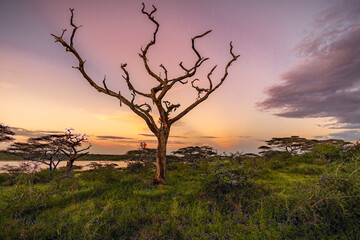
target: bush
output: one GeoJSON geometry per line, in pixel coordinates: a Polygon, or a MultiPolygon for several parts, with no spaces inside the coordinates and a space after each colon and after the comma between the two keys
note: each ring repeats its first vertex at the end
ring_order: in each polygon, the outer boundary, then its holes
{"type": "Polygon", "coordinates": [[[358,203],[360,202],[360,180],[359,163],[355,161],[354,162],[343,164],[335,164],[322,176],[314,182],[307,184],[295,184],[284,194],[273,194],[264,199],[263,208],[259,214],[259,221],[266,221],[268,225],[274,222],[283,229],[280,234],[282,238],[291,239],[297,238],[312,239],[326,239],[330,236],[338,236],[339,238],[358,239],[360,232],[360,207],[358,203]]]}
{"type": "Polygon", "coordinates": [[[208,170],[203,176],[203,190],[207,196],[215,200],[219,204],[226,209],[239,210],[242,212],[248,211],[248,207],[252,204],[252,202],[256,197],[260,190],[255,184],[248,176],[247,172],[240,165],[235,163],[215,162],[208,170]]]}
{"type": "Polygon", "coordinates": [[[126,172],[137,173],[138,173],[144,170],[146,167],[144,163],[136,161],[132,161],[134,162],[128,162],[128,164],[126,170],[125,168],[126,172]]]}
{"type": "Polygon", "coordinates": [[[342,153],[343,147],[338,145],[326,144],[324,145],[318,145],[313,148],[312,153],[314,154],[315,158],[318,158],[323,159],[328,162],[338,162],[342,160],[342,153]]]}
{"type": "Polygon", "coordinates": [[[3,174],[0,174],[0,185],[7,181],[8,179],[7,175],[3,174]]]}

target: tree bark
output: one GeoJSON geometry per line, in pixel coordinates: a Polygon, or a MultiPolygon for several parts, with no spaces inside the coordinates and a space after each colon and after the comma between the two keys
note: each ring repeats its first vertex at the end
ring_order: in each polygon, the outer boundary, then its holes
{"type": "Polygon", "coordinates": [[[155,173],[154,180],[153,179],[154,184],[166,184],[167,170],[166,151],[168,138],[169,134],[169,131],[161,131],[159,135],[157,136],[158,140],[158,145],[156,153],[156,169],[155,173]]]}
{"type": "Polygon", "coordinates": [[[72,176],[70,174],[73,167],[73,162],[74,164],[75,159],[71,159],[71,157],[67,162],[66,166],[66,170],[65,173],[67,177],[68,177],[72,176]]]}
{"type": "Polygon", "coordinates": [[[80,55],[74,46],[74,39],[77,29],[81,27],[74,24],[74,9],[70,9],[71,14],[70,23],[73,29],[70,37],[70,41],[66,41],[62,38],[66,30],[65,28],[60,36],[50,34],[55,38],[55,42],[59,42],[67,51],[73,54],[78,61],[78,66],[73,67],[78,70],[90,85],[98,91],[115,98],[120,101],[120,106],[124,105],[128,106],[131,110],[145,121],[151,132],[155,134],[158,140],[158,144],[156,156],[156,170],[153,182],[156,184],[165,184],[167,175],[166,156],[166,148],[170,130],[170,126],[190,112],[193,109],[208,98],[211,94],[223,84],[229,73],[228,71],[232,63],[236,61],[240,55],[233,54],[233,45],[230,41],[230,52],[231,58],[227,63],[225,67],[224,72],[217,84],[213,84],[212,75],[218,65],[216,65],[208,72],[207,77],[209,84],[208,88],[203,88],[194,84],[198,79],[191,80],[196,74],[204,62],[209,59],[202,56],[196,48],[195,43],[198,39],[202,38],[211,32],[211,30],[191,38],[192,48],[197,57],[196,62],[189,68],[185,67],[181,61],[179,64],[180,68],[185,72],[177,77],[169,79],[167,68],[161,63],[160,67],[164,71],[165,77],[154,73],[158,70],[154,70],[150,67],[147,55],[150,48],[155,45],[160,24],[155,19],[154,14],[157,10],[154,5],[151,12],[145,10],[145,5],[143,2],[141,11],[156,27],[151,40],[141,51],[139,55],[143,62],[145,69],[150,76],[155,79],[158,83],[155,87],[151,88],[150,93],[136,90],[131,82],[129,73],[126,68],[127,64],[123,62],[120,66],[124,73],[123,78],[126,82],[129,90],[132,96],[132,99],[126,97],[119,91],[114,91],[107,88],[106,81],[106,76],[104,76],[103,87],[97,84],[92,77],[88,75],[85,69],[85,62],[80,55]],[[186,84],[191,81],[191,87],[197,91],[198,96],[194,102],[176,115],[170,116],[173,113],[180,107],[180,103],[176,104],[172,103],[167,100],[164,101],[166,94],[177,84],[186,84]],[[137,95],[144,97],[156,104],[159,115],[159,125],[154,119],[153,115],[151,114],[152,108],[146,101],[142,104],[138,104],[134,101],[137,95]]]}

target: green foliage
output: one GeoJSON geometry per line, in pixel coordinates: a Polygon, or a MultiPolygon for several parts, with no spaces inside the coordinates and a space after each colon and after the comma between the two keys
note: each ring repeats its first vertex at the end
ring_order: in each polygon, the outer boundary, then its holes
{"type": "Polygon", "coordinates": [[[130,162],[129,162],[126,169],[127,172],[137,173],[143,171],[146,167],[144,166],[146,165],[141,162],[136,161],[130,162]]]}
{"type": "Polygon", "coordinates": [[[241,166],[235,162],[215,162],[203,176],[203,180],[202,182],[204,194],[211,199],[215,200],[217,205],[223,209],[223,211],[233,211],[235,210],[239,213],[244,214],[250,212],[252,206],[256,200],[258,194],[262,190],[260,186],[255,184],[254,180],[251,180],[246,170],[241,166]]]}
{"type": "Polygon", "coordinates": [[[153,175],[153,167],[145,168],[140,171],[121,170],[108,166],[98,166],[89,171],[74,173],[73,178],[63,178],[60,172],[51,178],[48,171],[28,174],[21,174],[9,181],[10,175],[4,175],[0,189],[0,239],[165,239],[360,239],[360,161],[360,153],[345,162],[328,163],[309,154],[299,156],[279,155],[273,158],[263,157],[244,158],[240,161],[232,159],[205,160],[196,165],[178,162],[169,164],[169,172],[168,185],[159,187],[144,183],[141,179],[151,179],[153,175]]]}
{"type": "Polygon", "coordinates": [[[328,162],[331,162],[340,161],[342,157],[343,146],[339,145],[325,144],[323,145],[318,145],[313,148],[312,152],[315,157],[318,158],[322,159],[328,162]]]}
{"type": "Polygon", "coordinates": [[[172,152],[174,155],[178,155],[186,161],[189,162],[198,162],[203,159],[208,159],[208,158],[216,156],[217,154],[216,150],[209,146],[200,146],[202,147],[196,146],[191,146],[187,147],[184,147],[172,152]]]}
{"type": "Polygon", "coordinates": [[[126,159],[128,160],[127,171],[135,173],[140,171],[144,171],[144,169],[149,168],[153,166],[156,158],[156,149],[154,149],[146,148],[146,143],[141,143],[139,149],[137,150],[131,150],[126,153],[126,159]]]}
{"type": "Polygon", "coordinates": [[[1,174],[0,172],[0,185],[1,185],[8,180],[8,176],[5,174],[1,174]]]}
{"type": "Polygon", "coordinates": [[[5,151],[0,151],[0,161],[3,160],[22,160],[21,157],[12,155],[5,151]]]}

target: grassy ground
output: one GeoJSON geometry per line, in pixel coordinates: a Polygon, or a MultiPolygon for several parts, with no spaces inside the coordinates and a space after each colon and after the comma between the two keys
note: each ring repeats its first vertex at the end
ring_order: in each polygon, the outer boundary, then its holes
{"type": "Polygon", "coordinates": [[[279,157],[271,159],[253,158],[238,160],[222,160],[204,161],[198,164],[169,163],[168,185],[159,187],[146,184],[140,179],[151,179],[153,174],[152,169],[147,169],[137,166],[124,170],[118,170],[108,167],[86,172],[76,173],[69,179],[64,179],[59,171],[51,180],[47,171],[32,174],[15,176],[0,175],[0,239],[360,239],[360,178],[358,170],[360,163],[356,157],[347,162],[327,163],[322,160],[305,157],[279,157]]]}

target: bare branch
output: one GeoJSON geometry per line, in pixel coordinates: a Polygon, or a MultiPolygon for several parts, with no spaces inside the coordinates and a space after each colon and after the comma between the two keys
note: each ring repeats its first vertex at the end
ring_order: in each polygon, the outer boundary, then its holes
{"type": "Polygon", "coordinates": [[[211,78],[212,73],[213,73],[217,66],[218,65],[215,65],[208,74],[207,77],[209,81],[209,89],[211,90],[213,88],[213,84],[211,78]]]}
{"type": "Polygon", "coordinates": [[[191,82],[192,87],[196,89],[198,92],[198,98],[196,99],[200,99],[201,98],[201,94],[204,92],[208,92],[210,89],[201,88],[197,86],[194,85],[195,80],[196,81],[199,81],[199,79],[197,78],[192,81],[191,82]]]}
{"type": "Polygon", "coordinates": [[[70,24],[73,28],[73,30],[70,40],[70,46],[72,49],[73,45],[73,40],[76,32],[78,28],[82,27],[82,25],[78,26],[76,26],[73,22],[73,18],[74,16],[73,11],[75,10],[70,8],[71,14],[70,24]]]}
{"type": "Polygon", "coordinates": [[[168,101],[163,101],[167,109],[166,113],[169,114],[173,111],[175,112],[177,109],[178,108],[180,107],[180,104],[172,104],[168,101]]]}
{"type": "MultiPolygon", "coordinates": [[[[68,43],[64,40],[62,35],[58,36],[54,34],[50,34],[55,38],[55,42],[59,42],[67,51],[72,53],[76,57],[78,61],[78,66],[73,68],[79,69],[79,71],[91,86],[99,92],[103,93],[116,98],[120,100],[120,104],[124,103],[126,105],[139,116],[144,119],[150,130],[154,132],[154,133],[158,131],[156,124],[152,116],[145,111],[140,110],[129,100],[119,93],[111,90],[104,87],[101,87],[86,73],[84,65],[85,65],[85,61],[81,57],[73,45],[68,43]]],[[[70,24],[74,27],[71,38],[72,42],[75,36],[76,30],[78,27],[73,22],[73,9],[70,9],[72,18],[71,16],[70,24]]],[[[123,68],[127,67],[123,64],[123,68]]],[[[136,92],[140,94],[141,96],[140,92],[136,92]]]]}
{"type": "Polygon", "coordinates": [[[121,68],[125,74],[125,77],[124,75],[122,76],[126,82],[130,91],[143,96],[146,97],[151,98],[151,95],[149,94],[144,93],[139,91],[135,89],[130,81],[130,76],[127,70],[126,69],[127,64],[126,63],[124,64],[120,64],[121,68]]]}
{"type": "Polygon", "coordinates": [[[195,46],[195,40],[203,37],[210,33],[213,30],[210,30],[202,34],[196,36],[191,39],[192,43],[192,48],[198,58],[196,62],[195,61],[194,66],[189,69],[185,67],[184,68],[183,62],[180,62],[179,66],[185,71],[185,74],[179,77],[170,80],[168,80],[172,82],[170,86],[170,88],[178,82],[181,82],[182,84],[186,84],[182,81],[193,76],[196,74],[197,70],[203,63],[209,59],[210,58],[203,58],[197,50],[195,46]]]}
{"type": "MultiPolygon", "coordinates": [[[[206,100],[212,92],[221,86],[228,76],[228,70],[231,65],[240,56],[234,54],[232,44],[230,41],[230,53],[231,57],[226,66],[223,74],[218,83],[214,86],[212,75],[216,68],[216,65],[208,72],[207,77],[209,84],[208,88],[201,88],[194,83],[199,79],[191,80],[195,75],[204,62],[208,60],[208,58],[203,57],[197,49],[195,42],[199,39],[209,34],[211,30],[205,32],[192,38],[191,37],[192,49],[197,58],[191,67],[185,67],[182,61],[179,65],[184,72],[183,74],[175,78],[169,79],[168,70],[163,64],[160,64],[161,71],[156,75],[149,65],[147,55],[149,50],[156,42],[157,34],[159,30],[159,23],[155,20],[154,15],[157,10],[154,5],[151,11],[146,11],[144,2],[141,11],[155,26],[152,38],[138,55],[142,58],[146,72],[159,83],[155,87],[151,88],[150,93],[146,93],[136,90],[131,81],[129,73],[126,68],[127,64],[121,64],[121,68],[123,72],[123,77],[127,84],[129,90],[132,97],[128,98],[124,97],[120,91],[113,91],[108,89],[105,76],[102,82],[103,86],[99,86],[85,71],[85,62],[75,48],[74,43],[75,35],[78,28],[81,27],[74,24],[74,10],[70,9],[71,13],[70,24],[72,27],[72,33],[69,41],[65,41],[63,38],[66,30],[64,30],[60,36],[50,34],[55,38],[55,42],[59,42],[66,50],[74,55],[78,61],[78,66],[73,67],[79,71],[90,85],[98,91],[113,97],[119,100],[120,106],[124,103],[136,114],[145,120],[147,125],[157,138],[158,144],[156,159],[156,170],[154,179],[154,183],[165,183],[166,175],[166,147],[170,131],[171,125],[184,116],[202,102],[206,100]],[[168,101],[163,101],[164,97],[174,85],[178,83],[185,84],[191,81],[191,85],[198,93],[197,100],[172,119],[169,115],[180,107],[180,104],[173,104],[168,101]],[[151,114],[152,108],[148,103],[136,104],[135,102],[137,94],[149,98],[153,101],[152,102],[157,108],[159,115],[159,126],[154,120],[151,114]],[[160,75],[164,72],[164,76],[160,75]]],[[[76,136],[76,139],[80,138],[80,136],[76,136]]]]}
{"type": "Polygon", "coordinates": [[[122,103],[121,99],[120,95],[121,97],[121,92],[119,91],[118,97],[119,95],[118,99],[119,98],[120,107],[122,107],[122,103]]]}
{"type": "Polygon", "coordinates": [[[103,85],[107,92],[108,94],[109,92],[109,88],[108,90],[105,80],[106,82],[106,76],[104,76],[103,85]]]}
{"type": "Polygon", "coordinates": [[[220,81],[214,88],[212,83],[211,76],[213,72],[216,68],[216,66],[212,68],[208,75],[207,75],[210,85],[209,89],[202,89],[195,86],[193,84],[195,80],[192,81],[192,85],[197,91],[206,92],[205,96],[199,97],[198,97],[196,101],[185,109],[175,117],[168,122],[172,124],[180,119],[193,109],[202,102],[206,100],[209,96],[214,91],[221,86],[226,79],[228,75],[228,70],[232,63],[237,60],[240,56],[241,55],[235,55],[233,52],[233,46],[231,41],[230,43],[230,54],[232,58],[227,64],[225,68],[224,74],[220,80],[220,81]]]}
{"type": "Polygon", "coordinates": [[[168,72],[166,68],[165,68],[163,64],[160,64],[160,67],[163,68],[165,75],[165,79],[163,80],[168,81],[168,73],[167,75],[168,72]]]}
{"type": "Polygon", "coordinates": [[[198,51],[196,50],[195,45],[195,40],[199,38],[201,38],[210,33],[212,30],[208,30],[208,31],[200,35],[198,35],[193,38],[192,39],[192,48],[198,57],[198,59],[202,59],[202,58],[198,51]]]}
{"type": "Polygon", "coordinates": [[[141,47],[141,54],[138,55],[143,59],[143,61],[144,65],[146,70],[147,70],[148,74],[154,78],[159,82],[165,85],[166,83],[165,81],[153,72],[150,68],[148,64],[148,60],[146,55],[150,47],[156,43],[156,39],[157,33],[159,29],[159,23],[155,20],[153,15],[157,10],[153,4],[153,9],[150,13],[146,11],[145,10],[145,5],[146,4],[142,3],[142,10],[141,10],[143,14],[147,15],[148,19],[153,22],[156,26],[156,28],[153,34],[153,39],[146,45],[145,49],[142,49],[141,47]]]}
{"type": "Polygon", "coordinates": [[[186,73],[189,73],[191,71],[183,66],[183,62],[180,62],[179,65],[186,73]]]}
{"type": "Polygon", "coordinates": [[[144,103],[140,105],[136,105],[137,107],[143,111],[147,112],[151,112],[152,110],[151,106],[149,104],[145,103],[144,103]],[[143,107],[146,107],[146,109],[141,108],[143,107]]]}
{"type": "Polygon", "coordinates": [[[64,34],[67,30],[67,29],[63,29],[62,32],[61,36],[62,38],[64,34]]]}

